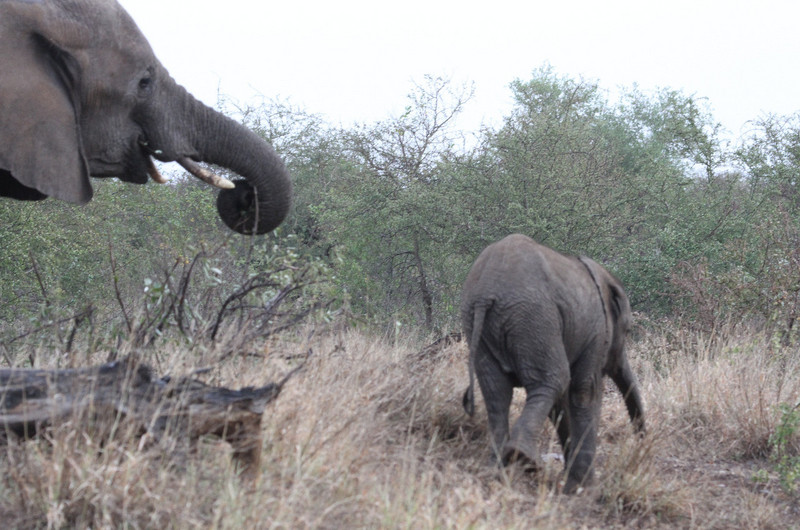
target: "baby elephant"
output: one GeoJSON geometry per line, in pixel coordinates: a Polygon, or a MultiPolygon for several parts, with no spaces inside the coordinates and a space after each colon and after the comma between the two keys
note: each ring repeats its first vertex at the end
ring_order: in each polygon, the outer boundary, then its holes
{"type": "Polygon", "coordinates": [[[486,404],[494,451],[504,465],[519,459],[535,469],[540,467],[539,440],[544,421],[549,416],[556,426],[567,468],[565,492],[574,492],[578,487],[591,481],[602,395],[602,376],[609,375],[622,393],[632,422],[639,432],[644,432],[643,406],[637,385],[624,352],[625,341],[631,318],[630,305],[620,282],[592,259],[568,257],[516,233],[487,247],[476,260],[465,282],[461,309],[463,329],[469,345],[470,384],[464,396],[464,407],[468,414],[474,414],[474,374],[478,380],[486,404]],[[522,413],[509,434],[509,410],[514,387],[524,387],[527,397],[522,413]]]}

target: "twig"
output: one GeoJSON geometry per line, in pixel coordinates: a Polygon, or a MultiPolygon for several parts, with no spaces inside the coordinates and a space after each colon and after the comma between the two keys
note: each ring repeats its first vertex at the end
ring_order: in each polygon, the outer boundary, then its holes
{"type": "Polygon", "coordinates": [[[309,348],[302,363],[300,364],[285,375],[283,379],[278,383],[278,387],[282,388],[285,383],[298,372],[305,367],[306,364],[313,354],[313,349],[309,348]]]}
{"type": "Polygon", "coordinates": [[[194,268],[200,259],[208,257],[204,251],[197,253],[188,268],[182,275],[177,292],[178,300],[175,312],[175,316],[180,331],[185,335],[186,333],[184,326],[185,301],[191,281],[194,268]]]}
{"type": "Polygon", "coordinates": [[[109,248],[110,262],[112,274],[112,278],[116,297],[121,309],[129,335],[132,331],[132,325],[121,296],[117,275],[116,266],[116,261],[113,252],[113,245],[109,237],[109,248]]]}
{"type": "Polygon", "coordinates": [[[49,306],[50,304],[49,299],[46,288],[38,267],[38,264],[34,256],[32,250],[29,255],[36,278],[46,305],[49,306]]]}
{"type": "Polygon", "coordinates": [[[6,347],[5,343],[1,342],[0,341],[0,346],[2,346],[3,350],[3,355],[5,359],[8,366],[12,366],[12,362],[9,356],[8,348],[6,347]]]}
{"type": "Polygon", "coordinates": [[[68,338],[65,350],[66,354],[67,353],[71,352],[75,336],[79,327],[86,318],[91,319],[94,311],[94,307],[90,304],[84,311],[78,314],[73,317],[73,326],[68,338]]]}
{"type": "Polygon", "coordinates": [[[38,327],[22,333],[10,339],[3,341],[2,344],[10,344],[18,340],[37,333],[46,329],[57,326],[69,322],[74,319],[82,316],[86,314],[86,309],[84,312],[74,315],[51,321],[38,327]]]}

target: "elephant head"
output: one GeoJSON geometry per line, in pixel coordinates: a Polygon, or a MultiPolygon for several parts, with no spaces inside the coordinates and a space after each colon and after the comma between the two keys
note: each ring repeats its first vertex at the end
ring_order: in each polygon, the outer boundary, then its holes
{"type": "Polygon", "coordinates": [[[272,147],[247,128],[198,101],[171,78],[132,19],[115,0],[0,0],[0,195],[22,200],[38,200],[50,196],[74,203],[86,203],[93,196],[89,177],[116,177],[126,182],[144,183],[149,179],[164,182],[152,160],[177,161],[193,175],[226,188],[221,190],[216,203],[220,216],[229,227],[244,234],[266,233],[278,226],[287,215],[291,202],[292,186],[285,166],[272,147]],[[199,166],[197,162],[216,164],[245,177],[232,183],[199,166]]]}

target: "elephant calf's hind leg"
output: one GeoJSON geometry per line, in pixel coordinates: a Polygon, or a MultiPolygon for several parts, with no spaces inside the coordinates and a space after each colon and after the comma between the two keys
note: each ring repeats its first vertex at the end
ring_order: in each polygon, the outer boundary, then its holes
{"type": "Polygon", "coordinates": [[[599,378],[588,378],[583,381],[573,381],[570,391],[570,409],[569,413],[571,438],[568,443],[569,447],[569,458],[565,460],[567,468],[567,478],[563,492],[568,493],[573,493],[580,487],[590,484],[593,480],[594,474],[593,466],[596,448],[598,426],[602,396],[600,390],[599,378]]]}
{"type": "Polygon", "coordinates": [[[503,463],[502,454],[502,449],[508,438],[509,428],[509,411],[513,395],[513,382],[508,375],[504,373],[498,363],[491,356],[480,356],[476,362],[479,367],[476,371],[479,384],[484,400],[487,411],[489,427],[491,432],[492,451],[498,462],[503,463]]]}
{"type": "Polygon", "coordinates": [[[503,452],[503,461],[505,465],[514,462],[521,463],[526,469],[537,470],[543,467],[538,445],[542,430],[546,421],[563,391],[546,385],[538,385],[533,388],[527,388],[526,402],[522,412],[512,429],[510,439],[505,445],[503,452]]]}

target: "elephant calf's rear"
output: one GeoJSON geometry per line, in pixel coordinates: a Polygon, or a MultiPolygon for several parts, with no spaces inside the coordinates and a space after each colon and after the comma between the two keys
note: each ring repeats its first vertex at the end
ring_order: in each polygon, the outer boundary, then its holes
{"type": "Polygon", "coordinates": [[[568,469],[564,492],[573,492],[581,485],[591,480],[602,394],[602,376],[609,375],[622,393],[632,422],[639,431],[644,431],[643,407],[638,388],[624,352],[624,345],[631,318],[629,302],[619,281],[592,259],[568,257],[537,243],[524,235],[514,234],[487,247],[476,260],[465,282],[461,309],[463,329],[470,348],[470,385],[464,396],[465,411],[474,413],[473,375],[477,376],[487,409],[494,452],[504,465],[514,460],[523,460],[535,467],[540,466],[539,440],[544,421],[548,416],[555,423],[568,469]],[[514,387],[525,387],[527,397],[522,413],[509,434],[509,409],[514,387]]]}

